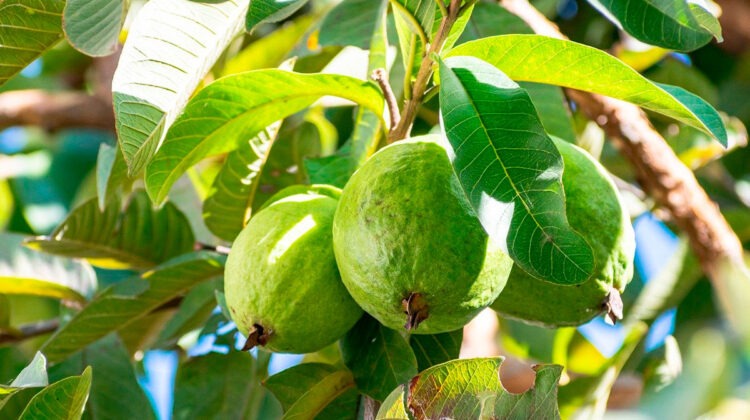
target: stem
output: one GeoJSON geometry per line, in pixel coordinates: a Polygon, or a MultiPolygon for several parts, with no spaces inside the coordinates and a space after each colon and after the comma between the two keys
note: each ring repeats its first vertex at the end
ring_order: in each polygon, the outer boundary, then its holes
{"type": "Polygon", "coordinates": [[[431,78],[433,72],[432,68],[434,61],[431,54],[440,54],[444,43],[449,34],[451,29],[457,20],[462,10],[460,0],[451,0],[448,9],[448,14],[442,18],[439,28],[432,42],[424,55],[415,81],[411,90],[411,96],[407,101],[404,107],[399,123],[393,127],[388,136],[388,144],[408,137],[417,114],[417,111],[423,101],[428,82],[431,78]]]}
{"type": "Polygon", "coordinates": [[[392,127],[398,124],[400,117],[398,103],[392,88],[389,83],[386,70],[382,68],[378,68],[373,71],[371,77],[380,87],[383,93],[390,114],[391,126],[392,127]]]}
{"type": "Polygon", "coordinates": [[[16,329],[0,329],[0,345],[16,343],[53,332],[59,327],[59,319],[53,319],[30,324],[23,325],[16,329]]]}

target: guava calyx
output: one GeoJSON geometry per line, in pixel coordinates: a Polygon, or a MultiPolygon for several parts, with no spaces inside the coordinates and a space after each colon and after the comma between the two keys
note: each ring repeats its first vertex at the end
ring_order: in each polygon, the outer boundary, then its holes
{"type": "Polygon", "coordinates": [[[423,296],[418,293],[410,293],[410,295],[402,300],[402,305],[404,312],[407,316],[407,320],[404,326],[408,332],[418,327],[420,323],[427,319],[429,316],[428,306],[423,296]]]}
{"type": "Polygon", "coordinates": [[[620,321],[623,317],[623,307],[624,307],[620,292],[616,289],[612,288],[606,298],[603,304],[603,308],[605,312],[605,322],[613,326],[619,319],[620,321]]]}
{"type": "Polygon", "coordinates": [[[253,324],[253,330],[249,332],[248,336],[243,346],[242,351],[248,351],[252,349],[257,346],[265,346],[270,338],[273,332],[272,330],[264,328],[264,327],[258,324],[253,324]]]}

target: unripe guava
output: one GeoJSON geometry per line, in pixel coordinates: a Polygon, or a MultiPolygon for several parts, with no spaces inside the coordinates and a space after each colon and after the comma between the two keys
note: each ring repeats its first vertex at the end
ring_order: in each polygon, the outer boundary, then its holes
{"type": "Polygon", "coordinates": [[[529,323],[550,327],[581,325],[606,311],[612,320],[621,317],[621,306],[618,314],[619,295],[632,278],[635,247],[634,232],[628,215],[623,207],[616,187],[602,166],[585,151],[567,142],[555,139],[555,143],[564,160],[563,184],[566,197],[566,214],[571,227],[584,237],[592,248],[595,259],[595,270],[591,278],[582,284],[571,286],[556,285],[533,277],[514,265],[506,287],[491,307],[500,313],[529,323]]]}
{"type": "Polygon", "coordinates": [[[248,348],[260,344],[273,351],[295,353],[314,352],[336,341],[348,331],[362,315],[362,311],[350,296],[340,279],[332,248],[332,223],[337,204],[338,192],[329,187],[296,188],[295,190],[283,190],[271,198],[272,202],[254,215],[235,240],[226,263],[224,283],[227,305],[233,319],[242,333],[248,335],[248,348]]]}
{"type": "Polygon", "coordinates": [[[494,300],[503,289],[513,261],[490,241],[464,194],[445,150],[429,136],[399,142],[384,148],[371,157],[352,177],[343,190],[334,221],[334,250],[344,283],[352,296],[362,308],[384,325],[393,329],[405,328],[415,333],[432,334],[459,329],[494,300]]]}

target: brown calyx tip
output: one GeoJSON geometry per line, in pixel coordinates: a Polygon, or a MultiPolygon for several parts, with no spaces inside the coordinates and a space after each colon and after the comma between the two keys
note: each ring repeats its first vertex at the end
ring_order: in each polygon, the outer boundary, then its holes
{"type": "Polygon", "coordinates": [[[605,311],[605,322],[613,326],[619,319],[620,321],[623,317],[623,303],[620,294],[618,290],[613,288],[607,296],[607,297],[603,304],[603,307],[605,311]]]}
{"type": "Polygon", "coordinates": [[[417,328],[419,324],[428,318],[429,314],[428,309],[429,309],[423,296],[418,293],[410,293],[409,296],[402,300],[402,306],[407,317],[407,321],[404,327],[409,331],[417,328]]]}
{"type": "Polygon", "coordinates": [[[248,335],[247,339],[241,351],[247,351],[259,345],[262,346],[266,345],[272,333],[272,330],[266,329],[262,326],[258,324],[254,324],[253,329],[248,335]]]}

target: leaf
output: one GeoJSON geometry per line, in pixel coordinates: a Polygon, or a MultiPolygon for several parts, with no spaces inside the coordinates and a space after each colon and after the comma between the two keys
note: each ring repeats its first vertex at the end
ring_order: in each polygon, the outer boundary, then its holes
{"type": "MultiPolygon", "coordinates": [[[[416,76],[424,55],[426,45],[430,40],[435,19],[437,5],[434,1],[412,0],[389,0],[393,12],[401,55],[409,84],[416,76]]],[[[404,94],[411,95],[410,89],[405,89],[404,94]]]]}
{"type": "Polygon", "coordinates": [[[98,206],[100,210],[104,211],[106,207],[106,203],[113,200],[122,185],[128,181],[127,174],[127,167],[119,147],[113,147],[102,142],[97,158],[96,175],[98,206]]]}
{"type": "Polygon", "coordinates": [[[160,332],[157,341],[161,347],[165,347],[173,345],[185,334],[204,325],[217,305],[216,294],[223,287],[215,282],[205,282],[194,287],[185,297],[181,303],[177,312],[167,323],[160,332]]]}
{"type": "Polygon", "coordinates": [[[208,280],[221,276],[223,272],[224,257],[211,253],[202,251],[181,256],[169,261],[142,275],[125,280],[106,289],[62,327],[44,344],[43,349],[49,360],[54,362],[62,360],[89,344],[114,331],[122,329],[173,299],[184,294],[194,286],[208,280]]]}
{"type": "Polygon", "coordinates": [[[204,3],[185,0],[151,0],[144,5],[130,29],[113,80],[113,97],[119,143],[131,177],[139,174],[159,147],[163,134],[180,112],[202,79],[231,40],[240,32],[248,6],[248,0],[229,0],[218,3],[204,3]]]}
{"type": "Polygon", "coordinates": [[[614,57],[598,49],[570,41],[556,39],[538,35],[503,35],[469,42],[456,47],[447,53],[446,57],[467,55],[476,57],[488,62],[502,71],[513,80],[552,84],[600,94],[627,101],[695,127],[713,136],[726,147],[727,143],[726,132],[720,126],[720,118],[716,111],[706,113],[702,110],[691,109],[689,104],[685,104],[614,57]]]}
{"type": "Polygon", "coordinates": [[[190,359],[179,365],[176,377],[174,400],[173,419],[237,419],[256,418],[264,392],[258,385],[256,362],[251,353],[231,351],[227,354],[210,353],[206,355],[190,359]]]}
{"type": "Polygon", "coordinates": [[[344,0],[331,10],[326,16],[321,23],[318,42],[321,46],[354,46],[364,49],[369,49],[375,28],[379,23],[379,18],[387,6],[387,0],[344,0]]]}
{"type": "Polygon", "coordinates": [[[267,69],[248,72],[220,79],[200,91],[190,102],[184,112],[170,129],[162,147],[147,168],[146,177],[147,190],[154,201],[159,203],[163,201],[172,185],[182,173],[205,157],[234,150],[240,142],[253,137],[270,124],[307,107],[320,98],[327,95],[337,96],[354,101],[382,116],[384,102],[381,93],[375,85],[346,76],[326,74],[302,74],[273,69],[267,69]]]}
{"type": "Polygon", "coordinates": [[[63,29],[72,46],[85,54],[92,56],[104,56],[114,53],[118,47],[120,31],[126,14],[126,3],[122,0],[67,0],[64,11],[63,20],[63,29]]]}
{"type": "Polygon", "coordinates": [[[228,154],[225,162],[214,181],[203,205],[203,217],[208,228],[217,236],[228,241],[233,241],[245,225],[259,205],[255,199],[261,183],[261,174],[268,161],[272,147],[278,136],[279,123],[275,123],[248,141],[240,143],[238,148],[228,154]]]}
{"type": "Polygon", "coordinates": [[[89,263],[48,255],[23,247],[26,237],[16,234],[0,233],[0,294],[14,294],[40,296],[62,299],[83,303],[92,295],[96,287],[96,275],[89,263]]]}
{"type": "Polygon", "coordinates": [[[661,47],[681,51],[692,51],[710,42],[715,32],[717,39],[721,40],[721,33],[717,18],[698,5],[686,0],[588,0],[590,4],[596,8],[610,20],[631,35],[642,42],[661,47]]]}
{"type": "Polygon", "coordinates": [[[471,16],[465,28],[458,41],[459,44],[470,41],[492,36],[508,34],[534,34],[533,30],[519,17],[506,9],[497,3],[492,3],[478,2],[475,6],[474,12],[471,16]]]}
{"type": "Polygon", "coordinates": [[[268,378],[264,384],[281,403],[284,409],[284,419],[333,418],[342,418],[342,415],[332,416],[328,409],[335,409],[338,415],[343,411],[337,404],[338,400],[348,401],[352,412],[356,413],[357,398],[352,400],[352,395],[356,396],[354,379],[351,373],[323,363],[304,363],[285,370],[268,378]]]}
{"type": "Polygon", "coordinates": [[[5,0],[0,3],[0,57],[0,86],[1,86],[54,45],[62,38],[62,15],[66,0],[5,0]]]}
{"type": "Polygon", "coordinates": [[[252,0],[246,16],[245,26],[246,32],[251,32],[256,26],[262,23],[273,23],[278,22],[289,17],[306,4],[308,0],[252,0]]]}
{"type": "Polygon", "coordinates": [[[506,391],[500,381],[500,367],[503,357],[455,360],[429,368],[412,379],[407,390],[397,390],[388,397],[387,404],[382,405],[377,418],[400,419],[475,418],[516,418],[520,419],[529,418],[560,419],[557,407],[557,386],[562,370],[562,366],[554,365],[537,365],[533,368],[537,373],[534,387],[522,394],[512,394],[506,391]],[[412,414],[407,418],[406,409],[412,414]],[[399,406],[405,406],[406,410],[399,406]]]}
{"type": "Polygon", "coordinates": [[[411,347],[415,353],[418,364],[418,371],[422,371],[430,367],[458,358],[463,338],[463,330],[460,329],[455,331],[446,333],[430,335],[416,334],[411,336],[409,342],[411,347]]]}
{"type": "Polygon", "coordinates": [[[550,134],[571,143],[576,143],[576,135],[574,130],[570,112],[566,104],[566,100],[561,89],[556,86],[526,82],[522,82],[518,84],[527,91],[537,111],[540,121],[544,127],[545,131],[550,134]]]}
{"type": "Polygon", "coordinates": [[[379,401],[383,401],[395,387],[406,382],[417,373],[417,360],[407,341],[397,332],[383,326],[370,316],[365,315],[358,322],[341,340],[340,344],[343,360],[347,367],[351,370],[358,388],[361,392],[370,396],[379,401]]]}
{"type": "MultiPolygon", "coordinates": [[[[10,384],[10,388],[19,388],[44,387],[48,385],[48,378],[46,368],[46,359],[43,354],[37,351],[33,359],[19,374],[10,384]]],[[[1,394],[4,391],[0,391],[1,394]]]]}
{"type": "Polygon", "coordinates": [[[115,334],[110,335],[87,347],[76,356],[57,364],[50,369],[50,378],[60,378],[76,374],[87,366],[91,366],[92,372],[91,390],[86,405],[86,417],[93,420],[121,418],[134,419],[155,419],[149,400],[137,381],[135,369],[129,355],[115,334]]]}
{"type": "Polygon", "coordinates": [[[173,204],[169,203],[159,210],[153,210],[150,202],[144,191],[138,191],[131,198],[125,210],[121,212],[119,198],[107,204],[103,212],[98,209],[97,199],[91,199],[71,212],[66,220],[49,236],[36,238],[25,242],[29,247],[49,253],[68,257],[85,258],[94,265],[105,268],[120,269],[124,268],[147,269],[159,263],[192,250],[194,245],[194,238],[188,220],[173,204]]]}
{"type": "Polygon", "coordinates": [[[21,415],[20,420],[46,419],[51,420],[67,420],[80,419],[86,402],[88,397],[91,385],[92,369],[88,366],[84,371],[82,375],[67,378],[59,381],[45,388],[33,397],[24,411],[21,415]]]}
{"type": "Polygon", "coordinates": [[[561,181],[563,165],[561,156],[539,121],[528,94],[501,72],[481,60],[470,57],[455,57],[440,63],[440,101],[443,130],[451,147],[449,154],[461,184],[482,225],[497,244],[506,248],[508,253],[521,268],[537,277],[558,284],[580,284],[588,279],[594,268],[593,253],[587,242],[570,227],[565,216],[565,200],[561,181]]]}

